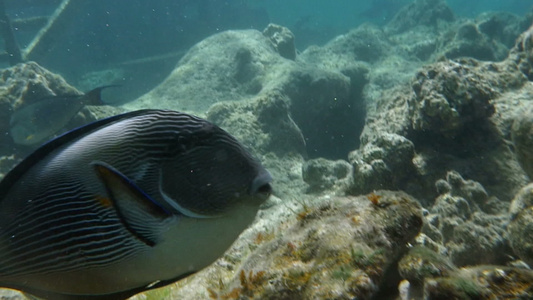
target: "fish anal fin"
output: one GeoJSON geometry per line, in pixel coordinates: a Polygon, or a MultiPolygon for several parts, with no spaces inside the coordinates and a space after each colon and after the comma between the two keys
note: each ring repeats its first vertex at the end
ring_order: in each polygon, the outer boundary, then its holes
{"type": "MultiPolygon", "coordinates": [[[[140,189],[135,183],[130,180],[119,171],[104,162],[94,161],[91,164],[100,179],[104,185],[113,208],[115,208],[118,216],[124,225],[133,235],[144,243],[149,246],[154,246],[159,241],[159,237],[161,230],[165,225],[165,220],[172,215],[169,213],[140,189]]],[[[100,203],[105,206],[105,201],[100,203]]]]}

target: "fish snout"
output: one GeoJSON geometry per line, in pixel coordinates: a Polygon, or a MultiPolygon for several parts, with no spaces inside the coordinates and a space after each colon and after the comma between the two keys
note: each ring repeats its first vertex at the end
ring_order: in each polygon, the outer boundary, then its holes
{"type": "Polygon", "coordinates": [[[259,174],[252,182],[250,193],[251,195],[259,197],[261,200],[265,200],[271,195],[272,191],[272,185],[271,187],[272,178],[271,174],[267,171],[265,169],[265,171],[259,174]]]}

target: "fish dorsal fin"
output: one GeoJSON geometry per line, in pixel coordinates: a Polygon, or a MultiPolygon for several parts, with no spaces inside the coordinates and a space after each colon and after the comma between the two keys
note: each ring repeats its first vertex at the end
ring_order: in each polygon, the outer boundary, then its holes
{"type": "Polygon", "coordinates": [[[102,119],[74,129],[63,134],[45,143],[39,148],[32,153],[23,160],[9,172],[8,172],[0,183],[0,201],[2,201],[8,193],[10,189],[26,172],[52,152],[57,149],[79,138],[99,129],[116,122],[133,117],[154,112],[159,110],[148,109],[143,110],[138,110],[102,119]]]}
{"type": "Polygon", "coordinates": [[[90,163],[94,168],[98,176],[103,183],[110,199],[119,217],[124,225],[133,235],[146,244],[150,246],[157,244],[162,227],[165,225],[165,220],[172,215],[141,190],[135,183],[130,180],[119,171],[104,162],[96,161],[90,163]]]}

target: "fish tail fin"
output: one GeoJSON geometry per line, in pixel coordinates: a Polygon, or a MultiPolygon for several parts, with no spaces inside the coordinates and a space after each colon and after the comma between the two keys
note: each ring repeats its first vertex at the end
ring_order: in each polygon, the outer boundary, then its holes
{"type": "Polygon", "coordinates": [[[87,105],[105,105],[107,104],[102,101],[101,95],[101,91],[104,89],[111,87],[117,87],[120,85],[108,85],[104,86],[98,87],[88,92],[84,95],[84,99],[83,103],[87,105]]]}

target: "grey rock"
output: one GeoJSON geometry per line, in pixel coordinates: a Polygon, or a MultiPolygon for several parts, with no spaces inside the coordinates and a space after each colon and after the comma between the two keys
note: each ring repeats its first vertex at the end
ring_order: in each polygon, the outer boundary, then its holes
{"type": "Polygon", "coordinates": [[[497,94],[485,76],[474,71],[472,67],[465,64],[460,64],[449,61],[428,66],[418,73],[413,81],[412,87],[416,97],[409,103],[412,113],[412,127],[418,131],[431,131],[449,137],[455,137],[467,127],[475,123],[484,123],[494,112],[494,108],[490,102],[497,94]]]}
{"type": "Polygon", "coordinates": [[[214,105],[207,111],[207,119],[215,123],[229,131],[246,145],[253,149],[257,154],[264,153],[273,152],[281,156],[287,154],[294,153],[305,156],[305,141],[299,128],[291,118],[289,111],[287,98],[282,94],[273,92],[268,94],[263,94],[252,101],[248,102],[221,102],[214,105]]]}
{"type": "Polygon", "coordinates": [[[439,54],[452,59],[463,57],[471,57],[479,60],[488,61],[499,61],[504,59],[507,55],[509,48],[502,44],[497,42],[489,36],[480,31],[479,27],[474,22],[468,21],[451,30],[455,32],[452,39],[443,43],[443,46],[438,49],[439,54]]]}
{"type": "Polygon", "coordinates": [[[478,182],[471,180],[465,180],[458,172],[454,171],[449,171],[446,176],[446,181],[451,188],[448,192],[453,196],[457,196],[462,197],[468,201],[470,205],[483,209],[486,205],[489,198],[488,194],[482,185],[478,182]]]}
{"type": "Polygon", "coordinates": [[[168,77],[156,88],[138,99],[124,106],[128,109],[137,109],[145,107],[163,108],[203,113],[214,103],[224,101],[237,101],[247,99],[258,94],[270,78],[277,76],[292,61],[286,60],[279,55],[271,44],[270,40],[257,30],[244,30],[240,31],[227,31],[208,37],[191,48],[168,77]]]}
{"type": "Polygon", "coordinates": [[[371,25],[365,24],[347,33],[332,40],[322,47],[314,46],[309,47],[300,54],[299,59],[322,68],[339,70],[345,67],[360,63],[362,61],[372,63],[378,62],[386,56],[391,54],[392,46],[387,36],[383,30],[377,27],[371,25]]]}
{"type": "Polygon", "coordinates": [[[455,18],[451,9],[447,6],[445,1],[439,0],[416,0],[411,3],[400,10],[395,16],[387,25],[387,30],[397,33],[409,30],[417,26],[423,26],[437,28],[441,22],[452,22],[455,18]]]}
{"type": "Polygon", "coordinates": [[[310,158],[321,157],[332,159],[345,157],[347,153],[358,145],[357,136],[364,124],[364,111],[359,102],[360,89],[355,95],[350,77],[336,71],[327,71],[305,66],[292,69],[283,83],[282,89],[290,99],[291,115],[299,126],[306,139],[308,154],[310,158]]]}
{"type": "MultiPolygon", "coordinates": [[[[225,31],[202,41],[190,49],[166,80],[153,90],[134,101],[125,105],[125,109],[138,109],[146,107],[171,109],[190,112],[201,116],[214,104],[220,102],[246,102],[278,93],[286,101],[290,111],[291,117],[298,126],[306,139],[306,146],[310,157],[342,158],[359,144],[357,137],[364,124],[364,108],[361,96],[368,70],[359,64],[352,63],[342,68],[323,70],[303,60],[294,61],[281,56],[272,44],[271,40],[257,30],[225,31]]],[[[274,31],[274,35],[285,32],[282,27],[271,25],[267,32],[274,31]]]]}
{"type": "Polygon", "coordinates": [[[426,247],[421,245],[417,245],[409,249],[408,253],[402,257],[398,264],[398,270],[401,277],[407,280],[412,284],[422,285],[423,281],[427,279],[436,277],[447,276],[452,272],[456,270],[456,268],[449,259],[426,247]]]}
{"type": "Polygon", "coordinates": [[[288,59],[295,60],[296,58],[296,50],[294,42],[294,36],[292,32],[287,28],[279,25],[273,24],[269,24],[263,31],[263,35],[269,38],[272,43],[274,47],[281,56],[288,59]]]}
{"type": "Polygon", "coordinates": [[[531,179],[533,176],[533,109],[530,108],[518,113],[514,122],[512,126],[512,138],[514,145],[516,154],[521,166],[531,179]]]}
{"type": "Polygon", "coordinates": [[[346,190],[353,180],[352,175],[352,166],[347,162],[342,160],[332,161],[322,158],[318,158],[316,159],[312,159],[305,162],[302,168],[303,179],[310,187],[310,191],[322,191],[328,189],[340,189],[341,191],[346,190]]]}
{"type": "Polygon", "coordinates": [[[533,183],[530,183],[522,188],[514,197],[511,203],[509,210],[512,218],[515,218],[517,215],[531,207],[533,207],[533,183]]]}
{"type": "Polygon", "coordinates": [[[512,202],[510,211],[512,219],[508,227],[509,238],[511,246],[516,254],[526,263],[531,267],[533,264],[533,184],[529,184],[519,191],[512,202]]]}
{"type": "Polygon", "coordinates": [[[507,235],[505,228],[509,220],[507,216],[499,216],[487,215],[476,211],[468,221],[457,225],[450,240],[444,245],[450,250],[450,257],[454,264],[458,266],[485,264],[505,265],[510,259],[512,252],[508,244],[507,235]]]}
{"type": "Polygon", "coordinates": [[[415,153],[413,143],[404,137],[396,134],[383,133],[376,136],[360,150],[355,150],[349,154],[349,160],[354,169],[354,182],[349,191],[354,194],[365,193],[378,189],[394,189],[401,188],[404,182],[413,176],[408,170],[415,170],[412,161],[415,153]]]}
{"type": "Polygon", "coordinates": [[[253,153],[263,161],[266,167],[276,179],[275,186],[275,193],[282,194],[299,194],[305,185],[301,173],[303,159],[306,155],[306,146],[304,138],[298,126],[290,116],[287,97],[280,93],[274,92],[261,94],[252,101],[242,102],[220,102],[213,105],[207,112],[207,119],[220,126],[229,132],[250,148],[253,153]]]}
{"type": "Polygon", "coordinates": [[[513,47],[517,38],[522,32],[526,31],[531,24],[527,21],[527,17],[521,18],[514,14],[505,12],[488,12],[480,14],[476,19],[476,23],[479,30],[481,32],[494,41],[497,41],[509,48],[513,47]]]}

